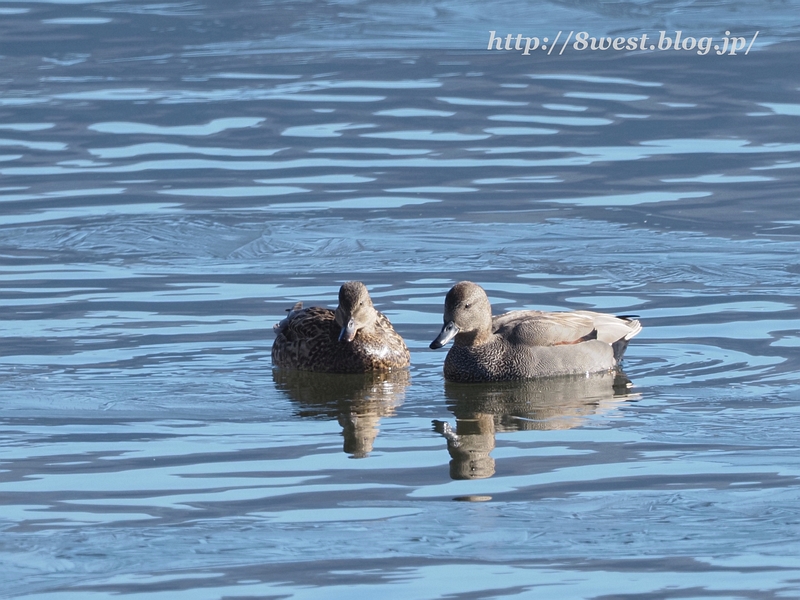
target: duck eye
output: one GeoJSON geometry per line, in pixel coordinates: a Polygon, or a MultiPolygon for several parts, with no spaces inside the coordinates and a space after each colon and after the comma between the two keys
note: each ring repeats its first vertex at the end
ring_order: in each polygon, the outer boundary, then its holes
{"type": "Polygon", "coordinates": [[[469,303],[465,303],[464,306],[465,309],[469,309],[471,306],[471,304],[469,303]]]}

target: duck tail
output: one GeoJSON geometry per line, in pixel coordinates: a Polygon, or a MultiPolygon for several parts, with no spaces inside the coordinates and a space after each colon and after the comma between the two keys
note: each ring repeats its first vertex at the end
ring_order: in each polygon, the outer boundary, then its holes
{"type": "Polygon", "coordinates": [[[642,325],[638,319],[638,315],[628,315],[624,316],[619,316],[618,318],[625,320],[630,330],[624,337],[625,340],[629,340],[634,337],[640,333],[642,329],[642,325]]]}
{"type": "Polygon", "coordinates": [[[630,340],[641,332],[642,326],[636,315],[618,315],[617,318],[624,320],[629,329],[629,331],[621,338],[613,343],[612,344],[612,348],[614,353],[614,357],[617,361],[621,360],[630,340]]]}
{"type": "Polygon", "coordinates": [[[623,338],[612,344],[614,359],[618,362],[621,360],[628,345],[629,339],[623,338]]]}
{"type": "Polygon", "coordinates": [[[295,314],[299,312],[303,309],[303,302],[301,301],[294,304],[292,308],[286,309],[287,317],[282,320],[278,323],[273,325],[273,329],[276,333],[281,331],[288,323],[295,314]]]}

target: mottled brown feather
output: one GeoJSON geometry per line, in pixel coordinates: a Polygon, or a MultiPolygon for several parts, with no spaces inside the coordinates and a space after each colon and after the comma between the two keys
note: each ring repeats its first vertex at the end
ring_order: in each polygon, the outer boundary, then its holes
{"type": "MultiPolygon", "coordinates": [[[[355,309],[363,312],[369,311],[369,324],[359,328],[352,342],[339,340],[343,327],[336,319],[336,311],[327,308],[315,307],[303,308],[301,303],[296,304],[287,317],[274,326],[276,336],[272,349],[272,361],[275,366],[309,371],[339,373],[358,373],[407,367],[410,363],[409,352],[401,336],[397,334],[386,316],[373,308],[367,294],[368,306],[355,309]]],[[[349,296],[339,295],[346,302],[354,302],[349,296]]]]}

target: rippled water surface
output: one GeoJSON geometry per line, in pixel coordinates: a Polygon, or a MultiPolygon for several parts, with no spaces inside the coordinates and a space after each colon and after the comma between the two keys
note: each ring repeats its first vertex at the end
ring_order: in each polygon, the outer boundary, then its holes
{"type": "Polygon", "coordinates": [[[426,3],[96,3],[0,2],[0,440],[0,596],[19,598],[510,598],[790,598],[800,596],[800,317],[798,313],[800,124],[797,3],[550,3],[426,3]],[[484,285],[497,312],[518,308],[587,309],[638,315],[645,329],[629,346],[622,374],[492,386],[444,384],[441,368],[446,352],[427,349],[441,326],[443,296],[462,278],[484,285]],[[360,278],[410,346],[413,365],[408,372],[361,376],[312,375],[271,369],[272,327],[296,301],[334,306],[339,284],[360,278]],[[485,49],[489,30],[545,36],[578,26],[605,36],[682,29],[689,35],[760,34],[753,52],[732,56],[660,52],[578,53],[529,56],[485,49]]]}

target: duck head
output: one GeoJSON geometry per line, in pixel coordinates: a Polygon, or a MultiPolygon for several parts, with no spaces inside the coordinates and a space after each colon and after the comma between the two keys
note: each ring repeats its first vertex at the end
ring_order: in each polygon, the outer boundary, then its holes
{"type": "Polygon", "coordinates": [[[373,324],[377,318],[377,312],[374,307],[366,287],[363,283],[356,281],[350,281],[343,284],[339,291],[339,303],[335,313],[335,319],[338,325],[342,328],[339,337],[339,341],[352,342],[359,330],[373,324]]]}
{"type": "Polygon", "coordinates": [[[485,291],[477,284],[467,281],[462,281],[453,286],[446,296],[444,306],[444,324],[440,333],[430,345],[431,350],[441,348],[451,340],[457,337],[456,343],[470,345],[483,342],[491,333],[491,306],[485,291]]]}

